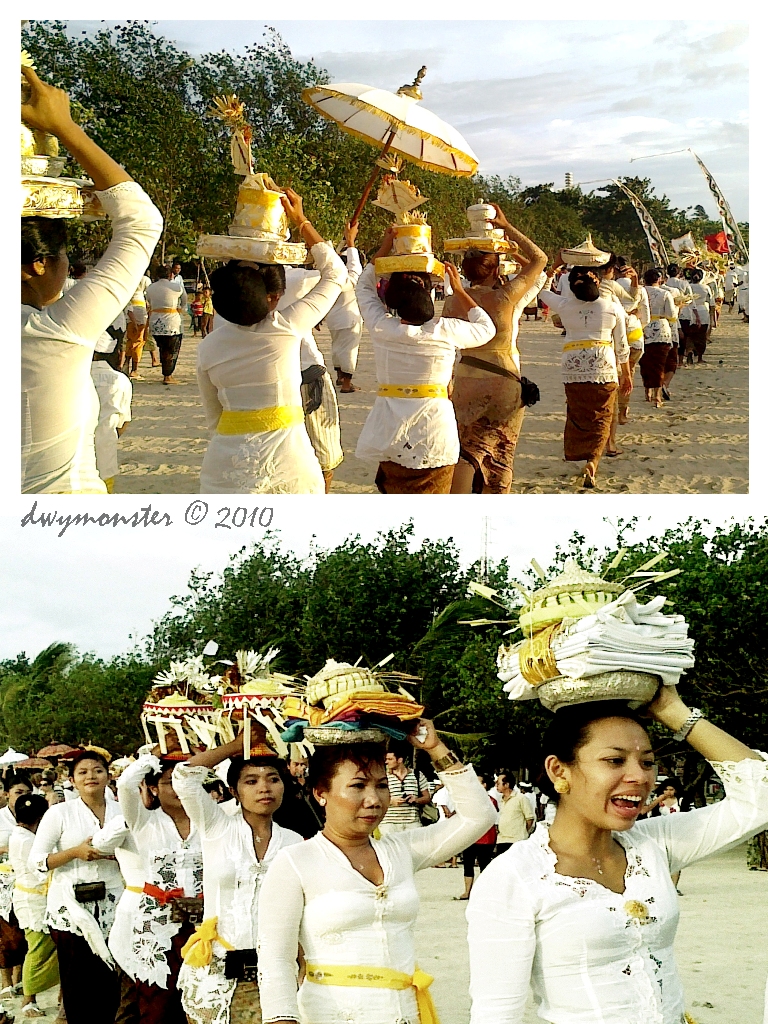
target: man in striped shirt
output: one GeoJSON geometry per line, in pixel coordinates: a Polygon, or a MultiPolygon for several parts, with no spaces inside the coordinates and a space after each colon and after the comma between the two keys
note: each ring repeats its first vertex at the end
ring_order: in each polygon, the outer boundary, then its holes
{"type": "Polygon", "coordinates": [[[393,750],[386,753],[387,780],[390,790],[391,799],[390,806],[379,827],[382,836],[394,832],[403,831],[420,826],[419,807],[431,801],[426,779],[422,773],[416,774],[406,765],[401,751],[393,750]]]}

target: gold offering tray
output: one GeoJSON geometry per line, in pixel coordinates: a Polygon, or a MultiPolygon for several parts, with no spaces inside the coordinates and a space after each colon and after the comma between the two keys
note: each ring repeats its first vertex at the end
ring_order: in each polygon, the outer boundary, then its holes
{"type": "Polygon", "coordinates": [[[303,243],[268,240],[242,236],[205,234],[198,237],[197,255],[225,261],[235,259],[271,264],[300,265],[308,261],[308,250],[303,243]]]}
{"type": "Polygon", "coordinates": [[[506,253],[515,251],[508,240],[489,237],[467,237],[463,238],[444,239],[443,247],[446,252],[463,252],[473,248],[482,252],[495,253],[506,253]]]}
{"type": "Polygon", "coordinates": [[[445,272],[444,265],[432,254],[410,254],[380,257],[375,260],[375,271],[378,276],[399,272],[414,272],[429,273],[443,279],[445,272]]]}

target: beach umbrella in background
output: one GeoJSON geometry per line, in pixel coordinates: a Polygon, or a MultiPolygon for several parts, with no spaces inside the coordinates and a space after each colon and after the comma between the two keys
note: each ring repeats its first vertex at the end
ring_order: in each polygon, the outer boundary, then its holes
{"type": "Polygon", "coordinates": [[[72,748],[69,744],[57,743],[54,742],[42,748],[37,752],[36,756],[45,758],[60,757],[74,754],[78,752],[78,748],[72,748]]]}
{"type": "Polygon", "coordinates": [[[10,747],[0,758],[0,767],[5,767],[27,759],[27,754],[19,752],[10,747]]]}
{"type": "Polygon", "coordinates": [[[53,767],[53,763],[51,761],[41,757],[30,757],[16,763],[14,767],[21,769],[45,769],[53,767]]]}
{"type": "Polygon", "coordinates": [[[302,98],[321,115],[336,123],[340,129],[380,149],[375,167],[351,220],[356,223],[375,182],[379,167],[396,172],[397,164],[385,159],[390,152],[431,171],[457,176],[470,176],[477,172],[478,160],[468,144],[458,131],[421,106],[422,93],[419,87],[428,69],[422,66],[412,84],[403,86],[396,93],[357,83],[346,83],[312,86],[302,91],[302,98]]]}

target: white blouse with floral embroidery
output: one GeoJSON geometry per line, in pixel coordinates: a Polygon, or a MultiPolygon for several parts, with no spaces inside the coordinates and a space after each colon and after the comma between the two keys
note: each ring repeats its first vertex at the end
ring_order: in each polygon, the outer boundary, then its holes
{"type": "Polygon", "coordinates": [[[679,915],[676,891],[669,874],[738,843],[768,826],[768,754],[761,759],[712,764],[726,786],[725,800],[687,813],[647,819],[614,836],[626,851],[625,891],[620,895],[595,881],[558,874],[546,824],[540,823],[529,840],[515,844],[492,863],[474,884],[467,912],[472,1004],[470,1024],[521,1024],[530,986],[540,1018],[550,1024],[685,1024],[684,994],[675,964],[673,946],[679,915]]]}
{"type": "MultiPolygon", "coordinates": [[[[184,897],[201,897],[203,888],[203,864],[200,834],[192,821],[187,839],[182,839],[172,818],[160,808],[148,811],[141,799],[139,785],[148,772],[159,773],[162,765],[156,756],[144,754],[121,774],[117,784],[120,806],[141,858],[144,871],[144,883],[163,891],[182,890],[184,897]]],[[[182,925],[172,920],[172,902],[161,902],[155,895],[144,893],[140,895],[129,943],[121,944],[116,957],[127,973],[139,980],[165,988],[170,971],[166,955],[182,925]]]]}
{"type": "Polygon", "coordinates": [[[618,383],[617,365],[629,361],[629,347],[626,335],[626,315],[617,298],[601,295],[594,302],[585,302],[574,297],[570,291],[564,296],[545,289],[540,294],[542,301],[560,316],[567,335],[563,340],[563,350],[561,366],[563,383],[618,383]]]}

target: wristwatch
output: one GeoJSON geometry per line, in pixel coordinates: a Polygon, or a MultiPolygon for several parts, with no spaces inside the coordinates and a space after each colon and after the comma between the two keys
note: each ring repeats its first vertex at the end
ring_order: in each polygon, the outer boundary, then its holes
{"type": "Polygon", "coordinates": [[[440,758],[433,760],[432,764],[436,771],[445,771],[454,766],[461,764],[460,758],[451,750],[447,754],[440,758]]]}
{"type": "Polygon", "coordinates": [[[680,729],[673,734],[673,739],[678,742],[684,741],[692,729],[696,722],[704,718],[703,712],[699,709],[693,707],[688,717],[680,729]]]}

